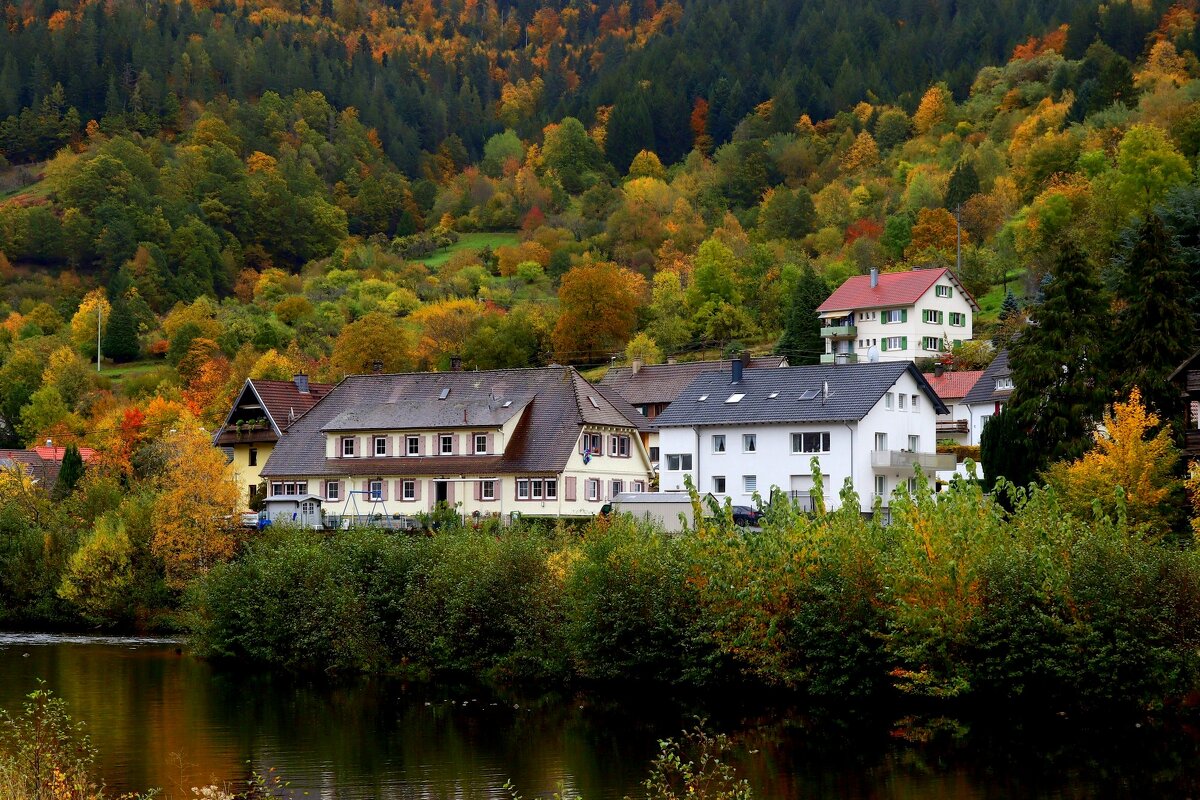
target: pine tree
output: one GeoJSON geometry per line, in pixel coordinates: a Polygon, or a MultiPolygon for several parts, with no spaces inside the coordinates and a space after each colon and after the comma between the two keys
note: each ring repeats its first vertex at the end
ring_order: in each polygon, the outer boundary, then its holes
{"type": "Polygon", "coordinates": [[[1019,486],[1026,486],[1036,478],[1036,456],[1031,447],[1032,442],[1018,423],[1011,407],[1007,407],[987,419],[980,437],[980,457],[985,487],[989,492],[994,488],[998,479],[1002,477],[1019,486]]]}
{"type": "Polygon", "coordinates": [[[1064,243],[1041,302],[1029,309],[1031,323],[1013,343],[1010,358],[1014,391],[1011,402],[1015,423],[1037,450],[1033,461],[1039,470],[1053,461],[1078,458],[1090,446],[1094,425],[1100,418],[1106,399],[1101,344],[1107,332],[1107,309],[1101,290],[1082,252],[1071,242],[1064,243]]]}
{"type": "Polygon", "coordinates": [[[1117,317],[1113,348],[1109,361],[1119,374],[1121,394],[1127,394],[1135,387],[1139,387],[1146,406],[1165,420],[1177,418],[1180,404],[1178,393],[1168,381],[1168,376],[1194,349],[1188,278],[1175,244],[1158,215],[1152,214],[1130,232],[1132,240],[1120,260],[1121,272],[1120,294],[1126,304],[1117,317]]]}
{"type": "Polygon", "coordinates": [[[113,362],[119,363],[136,359],[139,354],[139,345],[135,322],[128,303],[119,298],[113,307],[102,342],[102,353],[113,362]]]}
{"type": "Polygon", "coordinates": [[[999,318],[1002,321],[1006,321],[1016,315],[1020,310],[1019,302],[1011,290],[1008,290],[1002,302],[999,318]]]}
{"type": "Polygon", "coordinates": [[[981,191],[979,178],[972,163],[968,159],[958,163],[954,169],[949,180],[945,201],[945,208],[953,211],[963,205],[972,197],[981,191]]]}
{"type": "Polygon", "coordinates": [[[785,356],[792,365],[818,364],[823,347],[816,308],[829,296],[828,286],[809,263],[804,268],[800,276],[793,286],[785,319],[784,333],[775,349],[777,354],[785,356]]]}
{"type": "Polygon", "coordinates": [[[70,444],[66,448],[53,492],[54,496],[60,499],[70,494],[84,474],[84,464],[78,449],[74,444],[70,444]]]}
{"type": "Polygon", "coordinates": [[[654,149],[655,144],[652,120],[645,99],[640,91],[634,91],[627,94],[616,104],[609,119],[605,143],[606,155],[609,161],[620,173],[625,174],[635,156],[644,149],[654,149]]]}

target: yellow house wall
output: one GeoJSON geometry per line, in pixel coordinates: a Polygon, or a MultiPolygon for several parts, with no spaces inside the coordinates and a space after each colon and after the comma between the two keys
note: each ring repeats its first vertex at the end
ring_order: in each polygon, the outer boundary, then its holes
{"type": "Polygon", "coordinates": [[[249,510],[249,486],[258,486],[261,471],[273,449],[273,445],[269,443],[257,443],[252,446],[257,449],[257,463],[254,467],[249,464],[251,444],[237,444],[233,446],[233,459],[227,466],[227,475],[239,486],[241,507],[245,510],[249,510]]]}

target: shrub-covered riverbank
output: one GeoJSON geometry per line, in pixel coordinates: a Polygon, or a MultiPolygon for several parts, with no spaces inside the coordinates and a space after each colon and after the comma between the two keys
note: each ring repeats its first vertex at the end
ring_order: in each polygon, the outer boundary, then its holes
{"type": "Polygon", "coordinates": [[[794,691],[818,700],[861,701],[902,693],[928,697],[1018,700],[1064,707],[1157,707],[1183,700],[1200,686],[1200,559],[1194,549],[1147,541],[1122,516],[1081,519],[1067,512],[1052,491],[1016,492],[1011,513],[972,484],[962,483],[935,500],[897,496],[887,527],[846,510],[808,517],[777,504],[760,531],[744,531],[723,520],[674,538],[627,518],[595,521],[581,531],[491,528],[451,530],[428,537],[375,532],[319,533],[279,529],[250,544],[237,560],[216,568],[189,589],[186,607],[199,653],[290,668],[340,671],[469,672],[497,679],[560,682],[576,679],[656,682],[702,687],[729,683],[794,691]]]}

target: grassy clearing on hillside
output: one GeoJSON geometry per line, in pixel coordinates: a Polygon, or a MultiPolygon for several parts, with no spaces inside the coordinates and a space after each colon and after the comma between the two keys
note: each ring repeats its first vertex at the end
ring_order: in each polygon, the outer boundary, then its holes
{"type": "MultiPolygon", "coordinates": [[[[981,308],[976,318],[981,321],[991,321],[998,318],[1005,295],[1005,283],[1002,281],[993,285],[986,295],[976,298],[981,308]]],[[[1007,287],[1019,299],[1023,298],[1023,289],[1021,281],[1027,270],[1023,269],[1010,270],[1006,275],[1007,287]]]]}
{"type": "Polygon", "coordinates": [[[494,249],[500,246],[518,244],[519,240],[518,235],[514,232],[476,232],[461,234],[458,242],[447,248],[440,250],[431,256],[421,261],[429,267],[437,267],[446,262],[454,253],[465,250],[476,251],[488,247],[494,249]]]}
{"type": "Polygon", "coordinates": [[[163,366],[165,362],[160,359],[129,362],[120,364],[102,363],[101,375],[118,383],[124,379],[136,375],[145,374],[163,366]]]}

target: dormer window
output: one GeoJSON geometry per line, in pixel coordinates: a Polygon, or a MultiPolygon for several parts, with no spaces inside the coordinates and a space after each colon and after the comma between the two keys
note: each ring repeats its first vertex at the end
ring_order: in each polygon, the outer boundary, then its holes
{"type": "Polygon", "coordinates": [[[342,457],[354,457],[355,453],[355,437],[343,437],[341,441],[342,447],[342,457]]]}
{"type": "Polygon", "coordinates": [[[477,454],[485,454],[488,452],[487,439],[487,434],[476,433],[473,438],[474,440],[474,452],[477,454]]]}
{"type": "Polygon", "coordinates": [[[996,391],[1012,390],[1014,386],[1011,376],[1007,377],[1001,377],[996,380],[996,391]]]}

